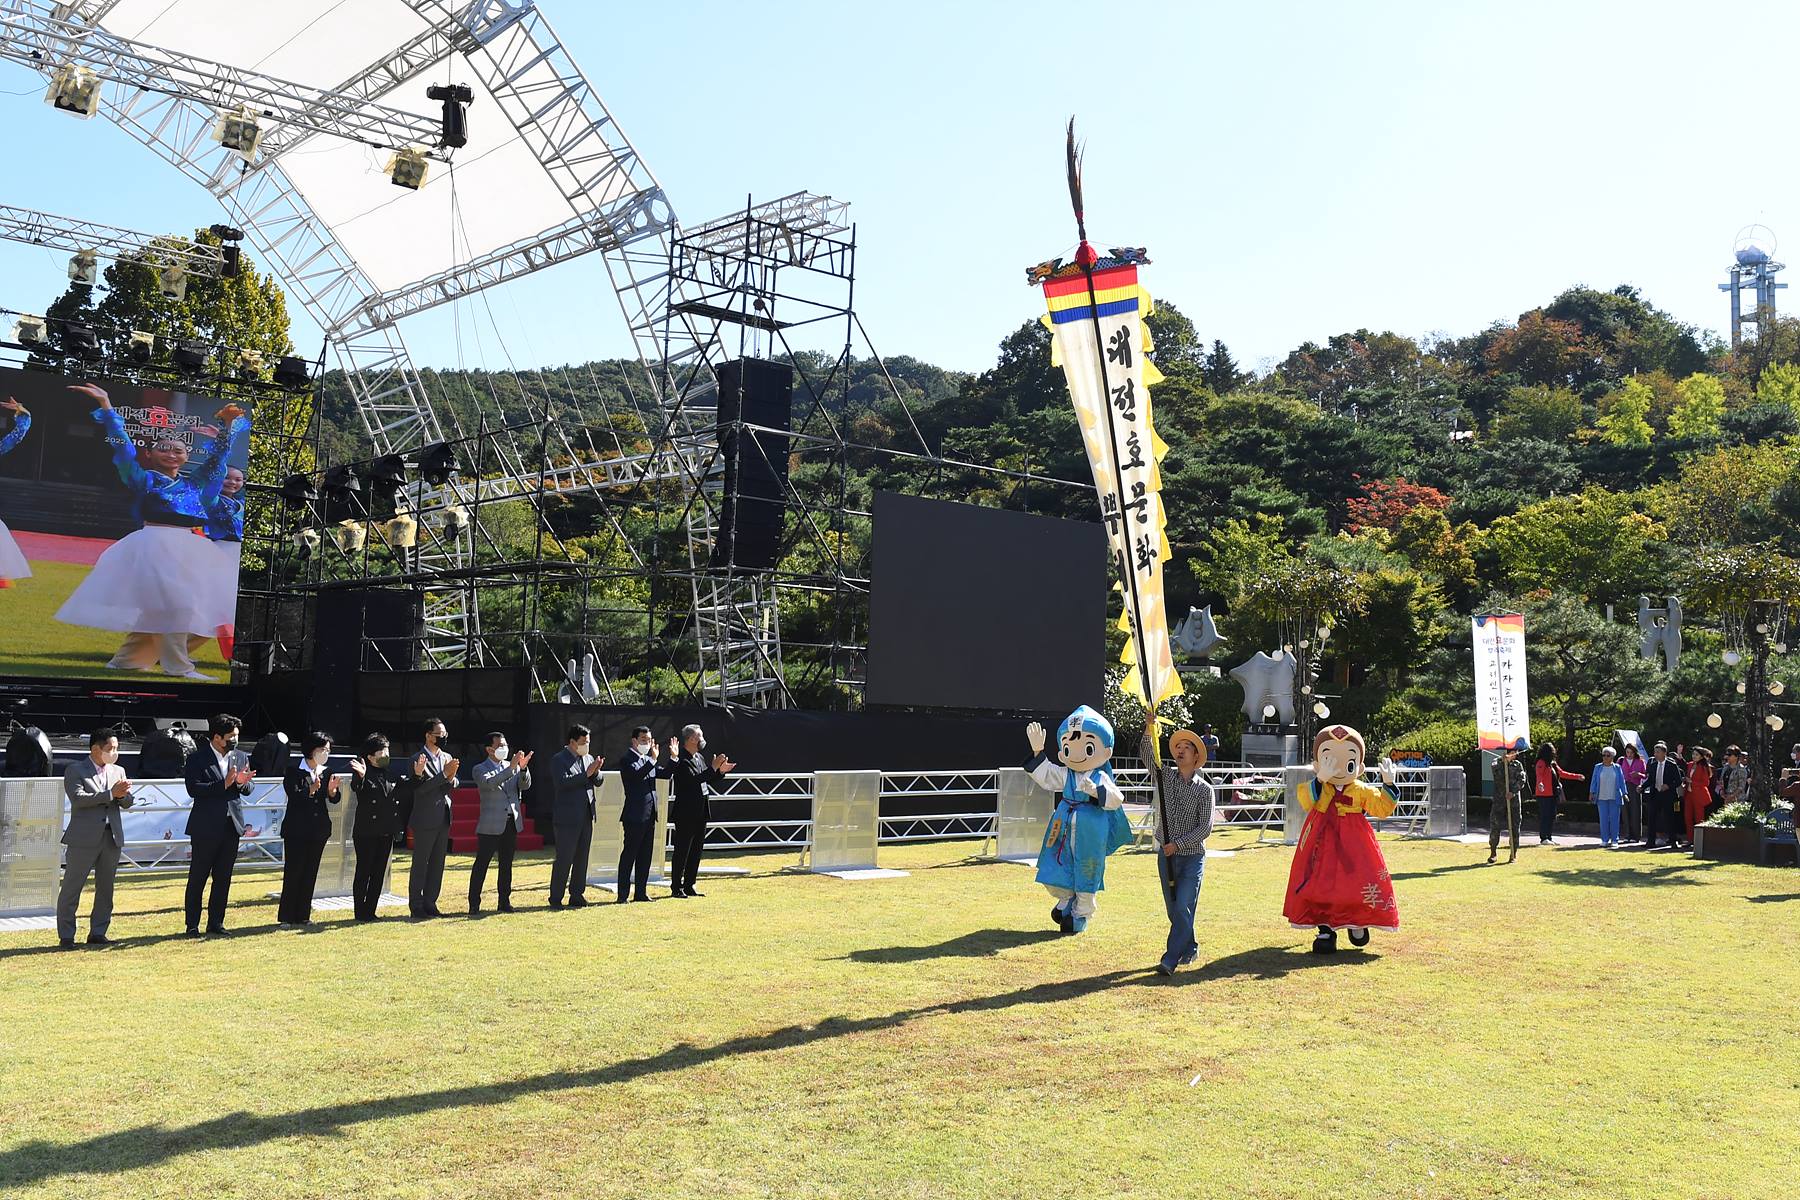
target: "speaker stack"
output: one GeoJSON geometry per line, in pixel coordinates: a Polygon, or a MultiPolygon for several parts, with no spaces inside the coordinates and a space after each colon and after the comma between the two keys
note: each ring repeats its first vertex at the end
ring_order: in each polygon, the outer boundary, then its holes
{"type": "Polygon", "coordinates": [[[780,557],[788,470],[794,376],[792,366],[758,359],[740,359],[725,364],[718,369],[717,433],[725,464],[723,497],[713,567],[758,570],[772,570],[780,557]]]}

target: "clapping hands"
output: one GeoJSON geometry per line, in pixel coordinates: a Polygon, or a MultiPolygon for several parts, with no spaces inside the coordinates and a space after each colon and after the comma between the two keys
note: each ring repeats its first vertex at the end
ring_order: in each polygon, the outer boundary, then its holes
{"type": "Polygon", "coordinates": [[[603,756],[596,756],[586,770],[586,774],[591,778],[597,774],[603,767],[605,760],[603,756]]]}
{"type": "Polygon", "coordinates": [[[727,773],[734,769],[737,764],[722,753],[713,755],[712,764],[712,769],[721,774],[727,773]]]}
{"type": "Polygon", "coordinates": [[[512,766],[517,770],[523,771],[528,767],[534,752],[524,751],[519,752],[515,752],[511,757],[512,766]]]}

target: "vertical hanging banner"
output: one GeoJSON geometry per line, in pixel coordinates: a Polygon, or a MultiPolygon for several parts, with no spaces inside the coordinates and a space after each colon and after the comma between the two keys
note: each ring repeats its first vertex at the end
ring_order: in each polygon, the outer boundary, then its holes
{"type": "Polygon", "coordinates": [[[1499,750],[1523,737],[1529,742],[1529,713],[1525,660],[1524,617],[1520,614],[1480,614],[1472,617],[1477,723],[1481,750],[1499,750]]]}
{"type": "Polygon", "coordinates": [[[1133,668],[1123,685],[1152,711],[1164,700],[1183,691],[1173,661],[1164,600],[1164,565],[1171,557],[1160,490],[1160,461],[1168,449],[1154,429],[1149,388],[1164,378],[1147,356],[1153,345],[1145,319],[1152,312],[1151,299],[1139,282],[1139,266],[1149,263],[1142,248],[1115,249],[1100,257],[1086,241],[1080,193],[1079,162],[1071,121],[1068,150],[1069,185],[1081,240],[1073,264],[1056,260],[1027,269],[1028,282],[1042,286],[1049,311],[1042,320],[1052,335],[1052,363],[1063,369],[1078,418],[1124,600],[1120,628],[1128,635],[1121,661],[1133,668]]]}

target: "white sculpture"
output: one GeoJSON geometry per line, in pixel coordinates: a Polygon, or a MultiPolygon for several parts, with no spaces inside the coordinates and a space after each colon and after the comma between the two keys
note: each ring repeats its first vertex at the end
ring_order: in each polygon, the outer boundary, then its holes
{"type": "Polygon", "coordinates": [[[1272,705],[1283,725],[1295,724],[1294,684],[1297,664],[1293,656],[1278,649],[1272,654],[1261,651],[1229,672],[1245,691],[1243,710],[1251,724],[1266,723],[1265,709],[1272,705]]]}
{"type": "Polygon", "coordinates": [[[1177,625],[1172,639],[1175,645],[1189,657],[1198,658],[1206,657],[1215,649],[1225,644],[1225,640],[1218,633],[1209,605],[1202,608],[1190,607],[1188,616],[1177,625]]]}
{"type": "Polygon", "coordinates": [[[1672,672],[1676,669],[1682,646],[1682,608],[1677,596],[1666,597],[1666,608],[1651,608],[1649,598],[1641,595],[1637,618],[1642,636],[1640,652],[1644,659],[1654,659],[1660,653],[1664,659],[1665,669],[1672,672]]]}
{"type": "Polygon", "coordinates": [[[568,704],[579,702],[592,704],[599,701],[603,694],[596,672],[597,660],[592,652],[585,654],[581,662],[581,671],[578,678],[576,660],[572,658],[565,663],[565,682],[558,688],[557,703],[568,704]]]}

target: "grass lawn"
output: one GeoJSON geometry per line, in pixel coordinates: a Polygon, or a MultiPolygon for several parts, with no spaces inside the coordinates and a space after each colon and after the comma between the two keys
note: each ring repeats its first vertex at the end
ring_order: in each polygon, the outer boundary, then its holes
{"type": "MultiPolygon", "coordinates": [[[[0,592],[0,674],[133,680],[133,673],[110,671],[104,666],[116,652],[124,635],[118,632],[69,625],[55,620],[53,616],[92,568],[86,565],[32,560],[33,575],[0,592]]],[[[194,656],[195,667],[221,683],[230,681],[217,641],[207,641],[194,656]]]]}
{"type": "MultiPolygon", "coordinates": [[[[1105,1197],[1792,1198],[1800,1149],[1800,1057],[1794,1051],[1800,873],[1704,863],[1664,854],[1527,847],[1514,867],[1479,867],[1486,846],[1385,839],[1405,927],[1362,952],[1315,959],[1279,915],[1289,850],[1254,846],[1210,861],[1201,900],[1201,964],[1167,981],[1149,973],[1166,929],[1149,856],[1115,856],[1098,915],[1086,935],[1058,938],[1028,867],[967,863],[970,842],[883,850],[910,878],[860,882],[780,873],[788,858],[742,857],[752,877],[703,881],[704,900],[546,911],[547,858],[522,857],[521,913],[359,927],[333,912],[315,934],[274,930],[268,875],[238,876],[230,939],[181,939],[179,880],[132,881],[122,887],[113,950],[56,953],[47,934],[0,934],[0,1195],[122,1197],[1105,1197]]],[[[446,912],[466,889],[466,856],[445,879],[446,912]]]]}

